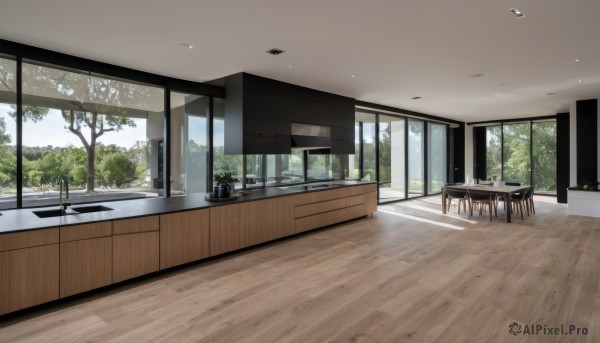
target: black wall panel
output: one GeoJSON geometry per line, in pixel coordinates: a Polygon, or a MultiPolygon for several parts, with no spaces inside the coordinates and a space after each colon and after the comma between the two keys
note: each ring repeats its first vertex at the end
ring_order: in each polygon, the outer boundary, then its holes
{"type": "Polygon", "coordinates": [[[486,170],[486,127],[473,127],[473,137],[474,159],[474,173],[473,178],[476,178],[485,180],[487,179],[486,170]]]}
{"type": "Polygon", "coordinates": [[[559,113],[557,116],[557,131],[556,135],[557,143],[557,168],[556,172],[557,182],[557,203],[567,203],[567,187],[569,187],[570,179],[570,118],[569,113],[559,113]]]}
{"type": "Polygon", "coordinates": [[[598,133],[597,124],[597,116],[598,112],[596,98],[589,100],[582,100],[576,102],[577,113],[576,118],[577,122],[576,126],[577,132],[577,182],[593,180],[597,180],[598,176],[597,137],[598,133]]]}

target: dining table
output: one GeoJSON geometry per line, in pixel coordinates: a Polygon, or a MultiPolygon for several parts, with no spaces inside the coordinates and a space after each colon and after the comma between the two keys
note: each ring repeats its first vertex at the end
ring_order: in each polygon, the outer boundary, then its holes
{"type": "Polygon", "coordinates": [[[469,191],[486,192],[493,194],[503,195],[504,199],[506,199],[507,217],[507,222],[510,223],[511,221],[511,201],[512,195],[523,192],[530,187],[528,186],[499,186],[480,184],[457,184],[455,185],[447,185],[442,188],[442,213],[445,214],[447,213],[447,206],[446,189],[456,190],[463,191],[469,191]]]}

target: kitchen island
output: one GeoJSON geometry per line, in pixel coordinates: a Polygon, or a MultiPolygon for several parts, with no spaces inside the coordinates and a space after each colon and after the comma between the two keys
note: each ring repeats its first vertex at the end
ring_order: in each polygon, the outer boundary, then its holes
{"type": "Polygon", "coordinates": [[[92,204],[103,211],[44,218],[40,218],[32,213],[58,209],[54,207],[3,211],[0,223],[0,315],[71,296],[170,268],[288,236],[368,215],[376,211],[376,183],[339,181],[316,187],[294,186],[253,190],[231,202],[207,202],[203,193],[179,197],[127,200],[92,204]]]}

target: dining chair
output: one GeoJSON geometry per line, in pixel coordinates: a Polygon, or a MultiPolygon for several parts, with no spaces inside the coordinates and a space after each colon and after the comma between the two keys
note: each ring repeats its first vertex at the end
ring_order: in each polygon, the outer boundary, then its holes
{"type": "MultiPolygon", "coordinates": [[[[506,200],[503,194],[497,194],[495,199],[497,208],[498,202],[502,201],[504,204],[504,210],[506,210],[506,200]]],[[[521,186],[521,183],[515,182],[506,182],[505,185],[508,186],[521,186]]]]}
{"type": "Polygon", "coordinates": [[[465,214],[467,211],[467,192],[465,191],[458,190],[446,189],[447,207],[447,211],[449,211],[452,200],[452,199],[456,199],[458,202],[458,214],[460,214],[460,207],[462,203],[465,214]]]}
{"type": "Polygon", "coordinates": [[[527,198],[528,194],[531,187],[527,189],[520,193],[514,194],[511,197],[511,202],[514,209],[515,210],[519,213],[520,211],[521,219],[524,220],[524,219],[523,213],[525,208],[527,211],[528,217],[529,215],[529,210],[527,201],[527,198]]]}
{"type": "Polygon", "coordinates": [[[488,206],[489,213],[489,217],[490,223],[492,220],[492,210],[497,218],[497,211],[495,201],[495,196],[493,193],[468,190],[468,197],[470,201],[470,208],[469,217],[473,216],[473,205],[479,205],[479,215],[482,216],[482,211],[484,204],[488,206]]]}
{"type": "Polygon", "coordinates": [[[533,198],[534,191],[534,187],[529,187],[526,192],[526,200],[527,210],[528,216],[530,212],[534,214],[535,216],[535,208],[533,198]]]}

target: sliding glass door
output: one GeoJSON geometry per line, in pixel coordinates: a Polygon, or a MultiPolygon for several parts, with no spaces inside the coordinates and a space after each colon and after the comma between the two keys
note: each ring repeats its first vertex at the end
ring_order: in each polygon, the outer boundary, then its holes
{"type": "Polygon", "coordinates": [[[406,151],[405,146],[406,118],[383,115],[379,115],[379,198],[380,202],[388,202],[406,198],[405,186],[406,178],[405,180],[406,170],[405,166],[406,160],[405,155],[406,151]]]}
{"type": "Polygon", "coordinates": [[[440,192],[442,187],[446,184],[447,176],[447,126],[444,124],[428,123],[428,194],[440,192]]]}
{"type": "Polygon", "coordinates": [[[408,169],[409,191],[409,197],[414,197],[424,195],[424,121],[409,119],[408,122],[409,129],[408,144],[408,169]]]}
{"type": "Polygon", "coordinates": [[[535,193],[547,193],[556,194],[556,121],[546,121],[542,122],[532,122],[532,155],[533,177],[532,184],[535,188],[535,193]]]}
{"type": "Polygon", "coordinates": [[[524,123],[512,123],[503,125],[503,181],[524,184],[530,184],[531,172],[530,137],[530,122],[524,123]]]}

